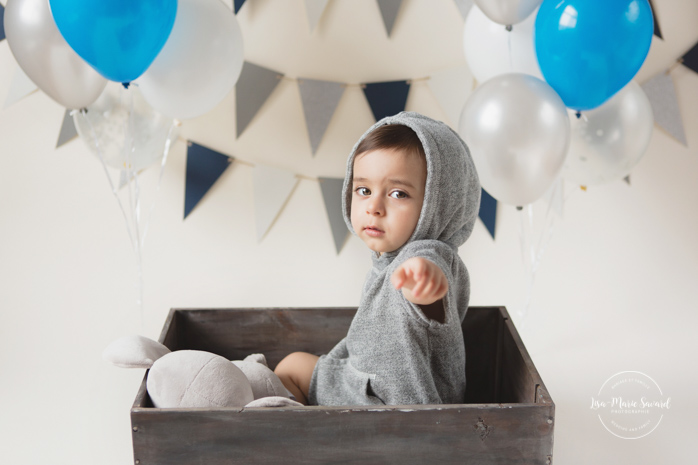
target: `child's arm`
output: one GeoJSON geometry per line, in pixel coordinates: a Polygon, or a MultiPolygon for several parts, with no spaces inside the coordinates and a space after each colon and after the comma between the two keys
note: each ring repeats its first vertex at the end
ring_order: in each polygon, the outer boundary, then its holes
{"type": "Polygon", "coordinates": [[[443,298],[448,290],[448,282],[444,273],[438,266],[429,260],[421,257],[414,257],[407,260],[399,266],[391,276],[391,281],[396,289],[402,289],[403,294],[407,300],[418,305],[423,306],[431,305],[443,298]]]}

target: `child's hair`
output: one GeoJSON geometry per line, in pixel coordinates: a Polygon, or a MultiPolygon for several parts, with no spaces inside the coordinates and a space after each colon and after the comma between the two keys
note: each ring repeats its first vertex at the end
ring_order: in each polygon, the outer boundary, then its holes
{"type": "Polygon", "coordinates": [[[380,126],[367,135],[359,144],[356,150],[355,157],[370,151],[384,149],[395,150],[399,150],[412,155],[420,155],[424,160],[426,157],[423,146],[417,135],[412,129],[407,126],[398,124],[380,126]]]}

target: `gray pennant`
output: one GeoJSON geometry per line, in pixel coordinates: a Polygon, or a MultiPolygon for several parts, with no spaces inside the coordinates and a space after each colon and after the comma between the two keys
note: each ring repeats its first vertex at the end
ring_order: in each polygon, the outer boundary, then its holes
{"type": "Polygon", "coordinates": [[[648,98],[651,104],[655,121],[657,124],[686,147],[687,143],[677,98],[673,81],[670,75],[665,71],[658,74],[644,83],[642,87],[648,98]]]}
{"type": "Polygon", "coordinates": [[[631,185],[630,176],[631,175],[627,175],[624,179],[625,182],[629,185],[631,185]]]}
{"type": "Polygon", "coordinates": [[[73,117],[71,115],[71,109],[66,109],[57,142],[56,147],[57,148],[63,145],[77,136],[77,131],[75,126],[73,117]]]}
{"type": "Polygon", "coordinates": [[[339,254],[347,236],[348,230],[343,218],[342,207],[342,193],[344,180],[341,178],[326,178],[320,177],[319,180],[322,194],[331,228],[337,252],[339,254]]]}
{"type": "Polygon", "coordinates": [[[468,14],[474,3],[474,0],[455,0],[455,2],[460,12],[463,19],[465,20],[468,14]]]}
{"type": "Polygon", "coordinates": [[[388,36],[390,37],[398,11],[403,0],[377,0],[378,4],[388,36]]]}
{"type": "Polygon", "coordinates": [[[315,154],[344,91],[344,86],[340,83],[302,78],[298,83],[302,101],[313,156],[315,154]]]}
{"type": "Polygon", "coordinates": [[[239,78],[236,85],[236,114],[237,136],[238,138],[246,128],[278,84],[280,80],[278,77],[280,73],[249,62],[245,61],[239,78]]]}

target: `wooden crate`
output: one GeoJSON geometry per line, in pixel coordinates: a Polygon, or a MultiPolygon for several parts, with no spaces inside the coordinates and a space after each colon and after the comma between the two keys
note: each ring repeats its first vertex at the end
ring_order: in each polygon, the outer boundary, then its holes
{"type": "MultiPolygon", "coordinates": [[[[266,408],[248,409],[155,409],[147,394],[144,379],[131,410],[132,432],[135,463],[140,465],[221,464],[317,464],[342,463],[372,464],[387,463],[412,464],[443,463],[474,464],[551,464],[553,452],[554,404],[504,307],[470,307],[463,324],[466,353],[466,404],[435,405],[266,408]]],[[[252,353],[264,353],[271,368],[292,351],[304,351],[320,355],[327,352],[345,336],[356,308],[260,308],[252,309],[171,309],[159,340],[172,350],[193,349],[212,352],[237,361],[252,353]]]]}

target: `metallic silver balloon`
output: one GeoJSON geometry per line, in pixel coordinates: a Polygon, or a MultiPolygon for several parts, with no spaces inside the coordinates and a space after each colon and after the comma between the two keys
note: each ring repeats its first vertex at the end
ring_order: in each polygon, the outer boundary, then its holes
{"type": "Polygon", "coordinates": [[[653,114],[650,102],[639,84],[632,81],[601,106],[585,112],[578,118],[570,110],[571,130],[571,143],[568,156],[563,167],[562,175],[566,179],[584,186],[604,184],[624,178],[642,158],[649,144],[654,124],[653,114]]]}
{"type": "Polygon", "coordinates": [[[542,2],[542,0],[475,0],[475,4],[494,22],[504,25],[511,25],[516,24],[524,20],[533,13],[533,12],[542,2]]]}
{"type": "Polygon", "coordinates": [[[7,40],[12,53],[22,69],[33,82],[51,98],[67,108],[83,108],[95,101],[105,88],[107,81],[84,61],[68,44],[60,33],[52,17],[48,0],[8,0],[4,15],[4,26],[7,40]]]}
{"type": "Polygon", "coordinates": [[[518,206],[529,204],[543,195],[561,171],[568,150],[570,138],[570,123],[565,105],[556,92],[545,82],[528,74],[512,73],[494,77],[475,89],[464,106],[459,123],[459,132],[469,147],[483,188],[496,199],[505,203],[518,206]]]}

